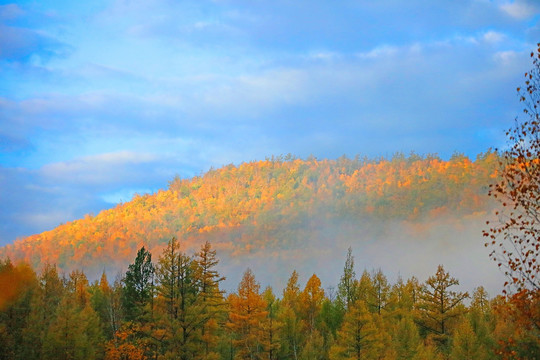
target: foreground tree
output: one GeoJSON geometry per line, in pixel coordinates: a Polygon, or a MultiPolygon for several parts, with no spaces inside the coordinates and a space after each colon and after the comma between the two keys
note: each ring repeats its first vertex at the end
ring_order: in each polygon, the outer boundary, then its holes
{"type": "Polygon", "coordinates": [[[499,168],[500,174],[499,181],[491,187],[489,194],[499,201],[502,205],[502,209],[496,213],[500,220],[484,232],[484,236],[491,238],[491,242],[485,244],[494,248],[490,255],[504,271],[509,279],[507,284],[518,292],[525,289],[540,291],[538,258],[540,254],[540,74],[540,42],[536,53],[530,53],[533,60],[533,69],[525,74],[525,87],[517,89],[520,99],[524,104],[524,113],[528,120],[520,121],[516,118],[514,126],[506,132],[509,140],[509,148],[500,153],[499,168]]]}
{"type": "Polygon", "coordinates": [[[239,285],[237,294],[230,294],[229,299],[230,309],[228,327],[234,335],[233,344],[236,350],[235,359],[241,359],[250,360],[263,358],[268,345],[265,341],[265,335],[263,325],[267,316],[267,304],[260,292],[260,285],[256,280],[251,270],[247,269],[239,285]]]}
{"type": "Polygon", "coordinates": [[[138,252],[134,263],[129,265],[124,280],[124,290],[122,296],[122,301],[126,320],[139,320],[143,314],[145,306],[151,302],[153,296],[154,266],[151,259],[151,254],[143,246],[138,252]]]}
{"type": "Polygon", "coordinates": [[[419,325],[426,331],[432,334],[434,340],[437,340],[444,348],[447,344],[451,320],[458,317],[466,311],[461,301],[468,297],[468,293],[455,292],[450,290],[451,286],[459,285],[459,281],[451,276],[444,269],[442,265],[439,265],[436,275],[429,277],[419,293],[420,298],[417,307],[419,317],[418,320],[419,325]]]}

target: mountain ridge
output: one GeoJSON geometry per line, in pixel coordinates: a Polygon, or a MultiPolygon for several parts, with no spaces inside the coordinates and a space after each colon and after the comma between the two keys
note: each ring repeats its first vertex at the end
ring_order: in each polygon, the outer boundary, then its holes
{"type": "Polygon", "coordinates": [[[53,263],[66,270],[78,267],[99,268],[112,263],[122,266],[130,262],[140,245],[158,254],[172,236],[179,237],[187,249],[195,249],[208,239],[218,251],[234,256],[262,250],[277,251],[306,246],[306,239],[328,231],[363,222],[378,222],[399,221],[415,224],[447,214],[458,217],[464,217],[490,209],[486,186],[497,176],[497,154],[490,151],[473,160],[458,154],[446,161],[434,156],[396,155],[390,159],[340,158],[334,160],[310,158],[304,160],[288,156],[224,166],[189,179],[174,178],[167,188],[150,195],[135,195],[132,200],[97,214],[63,224],[54,229],[18,240],[0,249],[0,257],[9,257],[14,260],[24,260],[37,268],[46,263],[53,263]]]}

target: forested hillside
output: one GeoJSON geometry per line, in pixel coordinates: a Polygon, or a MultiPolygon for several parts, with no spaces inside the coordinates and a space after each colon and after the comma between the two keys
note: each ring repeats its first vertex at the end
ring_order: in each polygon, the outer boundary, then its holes
{"type": "MultiPolygon", "coordinates": [[[[458,154],[446,162],[435,156],[397,155],[390,159],[350,159],[343,157],[335,160],[301,159],[281,157],[213,169],[200,176],[189,179],[174,178],[168,188],[151,195],[135,196],[132,200],[98,214],[61,225],[53,230],[18,240],[0,250],[0,258],[22,259],[36,268],[45,263],[56,264],[66,270],[77,268],[103,268],[103,264],[127,264],[141,245],[154,252],[160,252],[168,241],[174,236],[182,240],[187,249],[193,249],[208,240],[222,254],[237,255],[260,249],[281,250],[308,245],[326,228],[343,229],[362,220],[373,221],[406,221],[412,223],[449,214],[460,217],[487,210],[488,205],[487,186],[495,176],[496,153],[479,155],[475,162],[458,154]]],[[[336,238],[349,236],[346,234],[335,234],[336,238]]]]}

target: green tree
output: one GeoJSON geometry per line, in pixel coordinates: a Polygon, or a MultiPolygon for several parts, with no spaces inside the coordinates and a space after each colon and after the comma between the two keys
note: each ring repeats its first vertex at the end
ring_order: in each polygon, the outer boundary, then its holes
{"type": "Polygon", "coordinates": [[[344,308],[348,309],[350,305],[356,301],[358,295],[356,275],[354,268],[354,258],[352,254],[352,248],[348,247],[347,256],[342,276],[338,285],[338,301],[342,303],[344,308]]]}
{"type": "Polygon", "coordinates": [[[330,360],[336,360],[345,359],[349,360],[372,359],[378,358],[381,353],[382,345],[378,337],[378,333],[373,316],[368,310],[365,302],[361,300],[357,300],[346,314],[341,328],[338,332],[337,340],[330,350],[330,360]]]}
{"type": "Polygon", "coordinates": [[[136,257],[134,263],[129,265],[123,281],[124,285],[122,296],[122,300],[125,319],[129,321],[141,320],[145,311],[145,307],[153,300],[154,276],[154,266],[151,259],[151,254],[143,246],[138,252],[136,257]]]}
{"type": "Polygon", "coordinates": [[[196,253],[195,261],[198,266],[196,266],[194,276],[196,284],[198,288],[198,296],[197,300],[200,306],[200,313],[198,316],[201,322],[201,339],[204,345],[204,355],[205,359],[212,359],[218,357],[218,348],[219,336],[218,331],[223,317],[225,304],[222,291],[218,285],[226,278],[221,276],[216,269],[219,262],[216,256],[216,251],[212,249],[210,242],[206,242],[201,247],[200,251],[196,253]]]}
{"type": "Polygon", "coordinates": [[[461,302],[470,295],[466,293],[451,291],[450,288],[460,284],[458,280],[449,275],[440,264],[436,274],[428,278],[423,286],[422,286],[417,307],[419,317],[418,322],[424,329],[433,334],[435,339],[439,341],[444,348],[447,344],[449,331],[449,323],[454,319],[462,315],[466,311],[461,302]]]}
{"type": "Polygon", "coordinates": [[[204,320],[198,317],[201,313],[201,305],[197,302],[199,290],[194,276],[196,264],[191,258],[181,251],[177,238],[172,238],[158,261],[156,272],[158,282],[157,291],[159,295],[159,308],[163,314],[162,326],[165,330],[166,358],[178,358],[184,360],[193,358],[196,353],[203,351],[201,340],[201,330],[204,320]]]}
{"type": "Polygon", "coordinates": [[[303,341],[301,321],[299,314],[300,290],[298,283],[298,273],[294,270],[283,292],[283,297],[280,308],[278,318],[282,325],[280,333],[281,337],[281,346],[280,353],[282,358],[296,360],[300,357],[301,347],[303,341]]]}
{"type": "Polygon", "coordinates": [[[74,360],[81,359],[97,359],[103,357],[103,341],[102,328],[99,317],[90,305],[88,289],[88,282],[83,272],[75,271],[70,274],[70,278],[67,284],[65,293],[57,308],[54,319],[51,322],[46,334],[43,346],[43,359],[74,360]]]}
{"type": "Polygon", "coordinates": [[[411,359],[415,356],[418,351],[418,348],[421,343],[421,341],[416,324],[414,322],[411,316],[407,316],[400,319],[395,329],[393,338],[397,356],[396,355],[397,359],[407,360],[411,359]]]}

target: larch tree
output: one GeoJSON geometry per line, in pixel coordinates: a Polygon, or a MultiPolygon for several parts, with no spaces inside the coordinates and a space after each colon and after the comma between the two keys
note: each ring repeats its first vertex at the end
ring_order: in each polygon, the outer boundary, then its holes
{"type": "Polygon", "coordinates": [[[196,284],[198,288],[198,300],[200,313],[199,314],[201,338],[205,350],[203,350],[205,359],[213,359],[218,357],[217,349],[219,338],[218,330],[222,322],[222,316],[225,310],[224,308],[225,304],[222,289],[221,291],[219,284],[226,278],[221,276],[216,269],[219,262],[216,256],[216,251],[212,249],[211,244],[207,241],[201,247],[200,251],[196,253],[195,258],[196,265],[194,275],[196,284]]]}
{"type": "Polygon", "coordinates": [[[382,347],[377,334],[378,330],[375,325],[373,317],[363,300],[357,300],[350,308],[346,314],[341,328],[338,332],[336,343],[330,348],[330,360],[348,360],[377,359],[382,347]]]}
{"type": "Polygon", "coordinates": [[[339,302],[342,303],[344,308],[348,309],[350,305],[356,301],[358,294],[357,288],[358,284],[356,278],[356,274],[354,268],[354,258],[352,254],[352,248],[349,246],[343,272],[338,285],[338,295],[337,297],[339,302]]]}
{"type": "Polygon", "coordinates": [[[299,309],[304,321],[304,327],[309,337],[316,329],[316,324],[318,320],[324,298],[324,291],[321,286],[321,281],[314,273],[306,284],[305,288],[300,295],[300,304],[299,309]]]}
{"type": "Polygon", "coordinates": [[[264,325],[267,315],[267,304],[260,292],[260,285],[256,280],[251,270],[247,269],[238,287],[237,294],[231,294],[229,297],[229,303],[230,309],[229,316],[229,320],[226,324],[228,328],[234,335],[233,344],[235,348],[235,359],[242,360],[264,359],[265,350],[268,346],[265,342],[264,329],[264,325]]]}
{"type": "Polygon", "coordinates": [[[299,357],[303,340],[301,325],[301,320],[299,316],[300,289],[298,282],[298,273],[294,270],[284,290],[279,313],[278,318],[282,325],[280,333],[281,337],[281,348],[280,352],[283,358],[297,360],[299,357]]]}
{"type": "Polygon", "coordinates": [[[165,356],[183,360],[192,359],[196,353],[203,351],[200,337],[203,321],[200,317],[202,304],[198,302],[199,290],[195,279],[196,265],[192,258],[188,256],[180,250],[180,245],[177,239],[173,237],[169,242],[158,261],[156,270],[158,301],[158,307],[162,314],[162,325],[164,329],[164,342],[167,349],[165,356]]]}
{"type": "Polygon", "coordinates": [[[417,305],[418,316],[418,322],[421,327],[435,336],[435,339],[439,341],[444,347],[447,343],[449,331],[449,323],[454,319],[462,315],[465,311],[462,302],[465,298],[469,297],[468,293],[457,292],[450,290],[452,286],[459,285],[459,281],[451,276],[444,269],[440,264],[436,274],[428,278],[422,287],[417,305]]]}
{"type": "Polygon", "coordinates": [[[267,346],[268,360],[274,360],[278,359],[279,347],[280,347],[279,332],[281,328],[281,324],[278,317],[280,302],[275,296],[271,287],[269,285],[262,294],[267,306],[266,310],[268,314],[263,326],[263,330],[265,335],[265,340],[264,342],[267,346]]]}

